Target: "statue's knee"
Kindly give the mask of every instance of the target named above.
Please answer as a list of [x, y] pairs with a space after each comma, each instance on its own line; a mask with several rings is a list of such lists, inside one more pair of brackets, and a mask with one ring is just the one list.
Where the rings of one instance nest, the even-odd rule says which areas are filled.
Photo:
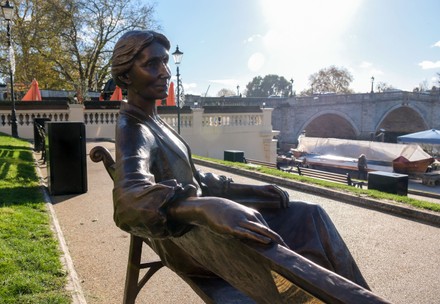
[[291, 201], [289, 205], [296, 209], [296, 212], [300, 212], [304, 214], [304, 215], [316, 217], [314, 216], [320, 216], [325, 215], [323, 216], [327, 217], [327, 214], [325, 210], [319, 205], [315, 203], [308, 202], [302, 201]]
[[322, 210], [321, 206], [315, 203], [308, 202], [304, 201], [290, 201], [289, 204], [289, 206], [293, 206], [299, 208], [307, 209], [309, 210], [313, 210], [321, 208]]

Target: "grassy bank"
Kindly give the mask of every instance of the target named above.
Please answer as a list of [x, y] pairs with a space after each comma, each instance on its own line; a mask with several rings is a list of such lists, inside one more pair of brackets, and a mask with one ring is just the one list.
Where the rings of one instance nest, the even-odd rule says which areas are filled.
[[29, 143], [0, 133], [0, 298], [2, 303], [70, 303], [70, 297], [65, 290], [66, 276], [60, 261], [60, 254], [57, 242], [50, 227], [50, 220], [39, 184], [32, 155], [32, 149]]
[[374, 190], [362, 189], [350, 186], [317, 179], [281, 171], [262, 166], [252, 166], [247, 164], [220, 160], [196, 156], [194, 158], [218, 163], [223, 165], [240, 169], [255, 171], [275, 176], [320, 186], [339, 190], [361, 196], [365, 196], [389, 202], [396, 202], [410, 205], [417, 208], [440, 212], [440, 204], [419, 200], [403, 196], [386, 193]]

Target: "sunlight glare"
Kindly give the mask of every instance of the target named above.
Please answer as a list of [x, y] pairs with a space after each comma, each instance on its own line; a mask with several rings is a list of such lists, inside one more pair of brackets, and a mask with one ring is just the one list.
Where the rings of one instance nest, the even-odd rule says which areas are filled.
[[248, 66], [249, 70], [253, 72], [257, 72], [263, 67], [265, 62], [265, 58], [263, 54], [258, 52], [251, 55], [248, 61]]
[[[296, 0], [260, 0], [261, 9], [265, 18], [264, 21], [267, 27], [266, 33], [261, 33], [266, 55], [266, 65], [278, 73], [289, 75], [293, 74], [292, 70], [302, 68], [306, 66], [316, 72], [320, 69], [330, 65], [338, 65], [340, 57], [342, 56], [343, 42], [350, 25], [358, 9], [362, 4], [362, 0], [310, 0], [306, 1]], [[282, 66], [275, 66], [269, 58], [285, 58], [290, 61]], [[305, 82], [308, 75], [303, 75]]]

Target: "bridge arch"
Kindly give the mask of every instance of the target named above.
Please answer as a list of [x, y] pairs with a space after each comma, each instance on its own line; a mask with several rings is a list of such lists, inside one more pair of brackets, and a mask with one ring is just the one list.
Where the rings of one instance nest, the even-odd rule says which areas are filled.
[[324, 111], [314, 115], [307, 120], [302, 126], [301, 131], [305, 129], [306, 136], [315, 137], [340, 138], [352, 139], [356, 139], [360, 132], [354, 121], [348, 116], [343, 113], [335, 111]]
[[381, 129], [385, 130], [385, 142], [397, 142], [397, 137], [401, 135], [412, 133], [428, 129], [428, 125], [423, 117], [422, 113], [415, 108], [407, 105], [396, 105], [387, 111], [381, 118], [378, 123], [376, 127], [376, 134]]

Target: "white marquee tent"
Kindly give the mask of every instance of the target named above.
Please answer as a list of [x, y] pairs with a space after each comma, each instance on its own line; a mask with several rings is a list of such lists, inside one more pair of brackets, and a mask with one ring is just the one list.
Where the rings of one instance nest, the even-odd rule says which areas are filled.
[[420, 145], [423, 149], [433, 156], [438, 158], [440, 155], [440, 131], [435, 129], [431, 129], [429, 130], [403, 135], [396, 138], [399, 143], [405, 143], [409, 144], [411, 143]]
[[397, 137], [397, 141], [401, 143], [410, 143], [431, 144], [440, 144], [440, 131], [435, 129], [430, 129], [432, 130], [428, 130], [404, 135]]

